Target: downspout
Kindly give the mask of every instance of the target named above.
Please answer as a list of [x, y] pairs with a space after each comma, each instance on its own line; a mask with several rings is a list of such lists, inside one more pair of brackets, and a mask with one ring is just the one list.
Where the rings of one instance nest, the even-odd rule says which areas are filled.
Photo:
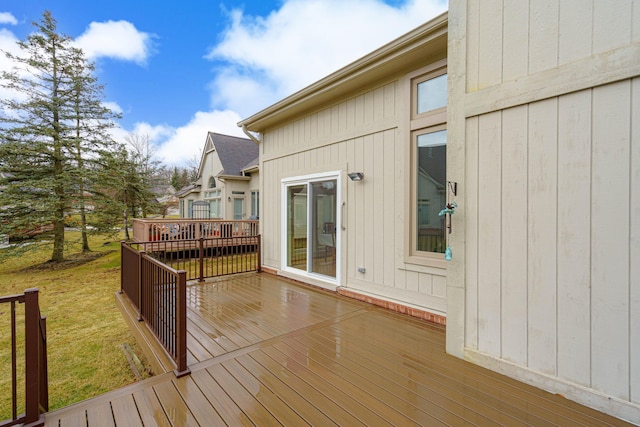
[[245, 124], [243, 124], [242, 127], [242, 131], [254, 142], [259, 145], [261, 141], [248, 130]]

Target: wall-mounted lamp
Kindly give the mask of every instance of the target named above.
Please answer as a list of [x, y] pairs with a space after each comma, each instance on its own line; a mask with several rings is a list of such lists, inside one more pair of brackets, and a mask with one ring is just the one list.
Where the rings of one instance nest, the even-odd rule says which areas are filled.
[[364, 178], [364, 174], [361, 172], [351, 172], [353, 173], [348, 173], [349, 178], [353, 181], [362, 181]]
[[231, 198], [230, 195], [228, 198], [228, 202], [231, 202]]

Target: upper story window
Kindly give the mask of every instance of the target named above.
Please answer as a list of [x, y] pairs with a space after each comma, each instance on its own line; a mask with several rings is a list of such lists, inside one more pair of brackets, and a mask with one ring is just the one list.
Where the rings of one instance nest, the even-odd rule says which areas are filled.
[[216, 182], [214, 177], [212, 175], [209, 179], [208, 186], [208, 188], [215, 188], [216, 186]]
[[447, 100], [447, 85], [446, 62], [442, 61], [414, 73], [409, 77], [411, 97], [411, 115], [409, 120], [411, 133], [411, 223], [410, 230], [411, 234], [409, 256], [413, 262], [429, 265], [442, 259], [446, 246], [446, 237], [444, 219], [437, 214], [446, 206], [446, 151], [447, 137], [446, 122]]
[[447, 74], [441, 74], [440, 76], [429, 78], [425, 80], [420, 79], [416, 85], [416, 113], [420, 114], [446, 107], [447, 103]]

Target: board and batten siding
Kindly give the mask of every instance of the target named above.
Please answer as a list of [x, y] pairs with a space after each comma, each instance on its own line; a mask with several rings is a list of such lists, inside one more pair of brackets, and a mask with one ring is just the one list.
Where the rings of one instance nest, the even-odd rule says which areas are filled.
[[450, 99], [449, 132], [453, 150], [463, 153], [450, 163], [450, 179], [459, 180], [464, 205], [452, 241], [453, 250], [464, 248], [463, 259], [456, 265], [464, 271], [451, 278], [448, 291], [457, 298], [449, 300], [448, 342], [451, 352], [626, 419], [640, 422], [640, 76], [640, 2], [628, 0], [533, 0], [526, 2], [451, 0], [450, 5]]
[[[405, 236], [405, 191], [409, 178], [404, 164], [409, 153], [409, 137], [403, 133], [405, 114], [405, 90], [400, 80], [395, 79], [328, 107], [263, 133], [260, 170], [263, 177], [261, 225], [263, 236], [263, 265], [278, 270], [281, 266], [281, 179], [331, 171], [342, 171], [343, 217], [341, 243], [343, 248], [341, 286], [370, 294], [383, 299], [393, 300], [442, 315], [446, 314], [446, 269], [428, 268], [407, 265], [404, 260]], [[363, 172], [366, 178], [361, 182], [351, 182], [345, 174], [353, 171]], [[364, 267], [365, 273], [358, 273], [358, 267]]]

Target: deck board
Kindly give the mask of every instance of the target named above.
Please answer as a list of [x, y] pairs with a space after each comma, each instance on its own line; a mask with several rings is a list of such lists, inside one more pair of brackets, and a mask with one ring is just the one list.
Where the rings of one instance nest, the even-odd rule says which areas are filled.
[[124, 425], [134, 427], [142, 427], [143, 425], [142, 421], [138, 412], [138, 409], [132, 395], [128, 395], [121, 398], [111, 401], [111, 406], [115, 425]]
[[358, 301], [296, 283], [273, 275], [247, 274], [188, 286], [188, 361], [192, 374], [177, 379], [172, 373], [163, 374], [81, 403], [45, 414], [46, 425], [64, 426], [217, 425], [300, 425], [381, 426], [387, 425], [570, 426], [622, 426], [628, 423], [445, 354], [445, 328]]

